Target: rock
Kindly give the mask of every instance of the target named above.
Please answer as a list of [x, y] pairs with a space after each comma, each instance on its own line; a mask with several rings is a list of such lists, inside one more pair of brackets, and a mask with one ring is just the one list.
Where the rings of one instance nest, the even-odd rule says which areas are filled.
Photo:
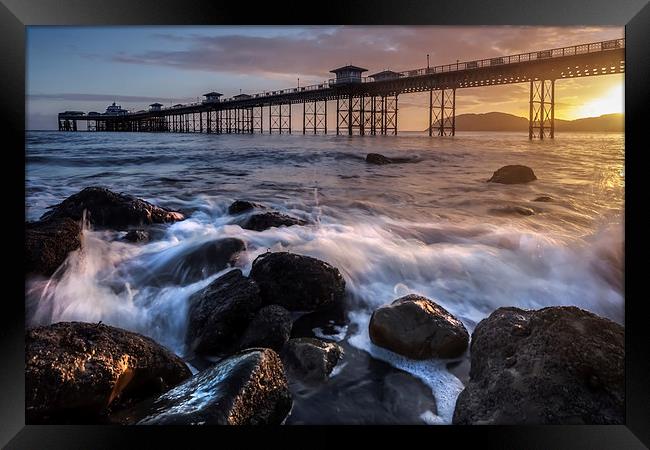
[[261, 306], [261, 301], [257, 284], [252, 280], [243, 276], [241, 270], [236, 269], [228, 272], [215, 280], [204, 289], [192, 295], [189, 300], [187, 341], [191, 349], [198, 354], [216, 354], [232, 350], [250, 321]]
[[82, 220], [83, 214], [86, 210], [86, 219], [93, 225], [97, 227], [106, 227], [116, 229], [123, 229], [133, 226], [140, 226], [155, 223], [164, 223], [185, 220], [183, 214], [159, 207], [145, 201], [126, 194], [116, 193], [102, 187], [88, 187], [64, 200], [42, 216], [41, 220], [67, 217], [77, 221]]
[[263, 205], [247, 201], [235, 200], [229, 207], [227, 212], [231, 215], [235, 215], [258, 208], [264, 208]]
[[335, 366], [343, 355], [343, 350], [338, 344], [313, 338], [295, 338], [289, 340], [281, 354], [288, 374], [292, 378], [296, 378], [302, 381], [313, 382], [319, 382], [326, 381]]
[[100, 324], [76, 322], [61, 322], [51, 325], [34, 328], [26, 332], [26, 413], [28, 423], [62, 423], [72, 420], [91, 421], [107, 413], [107, 408], [136, 399], [163, 392], [188, 378], [192, 374], [182, 360], [147, 337], [117, 328]]
[[267, 212], [253, 215], [246, 219], [241, 225], [242, 228], [257, 231], [263, 231], [270, 228], [275, 227], [299, 225], [307, 225], [306, 221], [276, 212]]
[[79, 223], [68, 218], [49, 220], [25, 223], [25, 273], [51, 276], [65, 260], [70, 252], [76, 250], [81, 247], [81, 227]]
[[538, 196], [532, 201], [535, 202], [552, 202], [553, 200], [553, 198], [549, 196]]
[[268, 253], [260, 255], [254, 262], [249, 276], [256, 281], [259, 287], [263, 304], [278, 304], [291, 311], [310, 311], [327, 308], [343, 302], [345, 291], [345, 282], [339, 270], [326, 263], [311, 257], [284, 252]]
[[149, 235], [146, 231], [142, 230], [130, 230], [123, 238], [123, 240], [130, 242], [145, 242], [149, 241]]
[[147, 272], [145, 283], [155, 282], [159, 284], [172, 283], [184, 285], [196, 282], [238, 263], [241, 254], [246, 248], [245, 242], [237, 238], [223, 238], [203, 243], [190, 247], [182, 248], [180, 253], [175, 247], [164, 251], [170, 255], [161, 256], [162, 265], [154, 265], [144, 268]]
[[390, 164], [393, 162], [391, 159], [380, 154], [374, 153], [369, 153], [366, 157], [366, 162], [368, 163], [380, 165]]
[[526, 166], [520, 165], [507, 165], [495, 171], [492, 177], [487, 181], [505, 184], [518, 184], [531, 182], [537, 179], [532, 169]]
[[255, 347], [261, 347], [270, 348], [279, 352], [289, 339], [291, 333], [292, 323], [291, 313], [279, 305], [270, 305], [261, 308], [253, 319], [249, 324], [243, 336], [239, 347], [243, 349]]
[[378, 308], [372, 314], [369, 326], [369, 334], [371, 341], [375, 344], [407, 357], [419, 360], [433, 358], [453, 358], [462, 355], [466, 350], [469, 339], [469, 335], [463, 324], [450, 313], [430, 299], [420, 296], [411, 294], [400, 298], [394, 301], [389, 305]]
[[291, 409], [292, 402], [281, 360], [272, 349], [253, 349], [236, 354], [203, 371], [159, 397], [152, 405], [149, 414], [139, 421], [138, 424], [153, 425], [277, 425], [282, 423]]
[[551, 307], [533, 311], [510, 307], [498, 309], [478, 324], [472, 336], [470, 381], [458, 398], [453, 420], [455, 424], [623, 424], [625, 419], [624, 328], [620, 325], [575, 307]]

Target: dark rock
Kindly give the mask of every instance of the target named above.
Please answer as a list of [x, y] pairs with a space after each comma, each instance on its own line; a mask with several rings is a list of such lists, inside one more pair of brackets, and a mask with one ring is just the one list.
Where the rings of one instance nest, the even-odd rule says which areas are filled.
[[272, 349], [252, 349], [234, 355], [203, 371], [159, 397], [152, 405], [150, 412], [137, 424], [153, 425], [277, 425], [282, 423], [291, 409], [292, 402], [281, 360]]
[[295, 338], [289, 340], [281, 354], [289, 377], [308, 382], [319, 382], [326, 381], [335, 366], [343, 355], [343, 350], [338, 344], [313, 338]]
[[369, 153], [366, 157], [366, 162], [368, 163], [380, 165], [390, 164], [393, 162], [391, 159], [380, 154], [374, 153]]
[[38, 274], [48, 276], [52, 275], [65, 260], [70, 252], [78, 249], [81, 245], [81, 228], [79, 222], [66, 218], [25, 223], [25, 254], [26, 262], [25, 273]]
[[264, 208], [263, 205], [248, 201], [236, 200], [229, 207], [227, 212], [231, 215], [235, 215], [258, 208]]
[[[161, 254], [162, 265], [151, 265], [144, 268], [147, 272], [145, 278], [147, 283], [156, 283], [160, 284], [171, 283], [185, 285], [205, 278], [238, 263], [241, 254], [246, 248], [245, 242], [236, 238], [222, 238], [182, 249], [180, 254], [176, 248], [170, 248]], [[169, 257], [162, 257], [165, 252], [169, 252]]]
[[77, 221], [82, 219], [84, 211], [86, 211], [86, 218], [93, 226], [123, 229], [133, 226], [140, 226], [155, 223], [163, 223], [179, 221], [185, 218], [182, 214], [165, 208], [159, 207], [145, 201], [129, 195], [113, 192], [107, 189], [99, 187], [88, 187], [64, 200], [42, 216], [41, 220], [67, 217]]
[[518, 184], [531, 182], [537, 179], [532, 169], [526, 166], [520, 165], [507, 165], [495, 171], [492, 177], [487, 181], [505, 184]]
[[[341, 333], [348, 323], [347, 311], [345, 303], [341, 302], [329, 307], [301, 315], [294, 321], [291, 332], [291, 337], [321, 337], [327, 339], [338, 340], [333, 337]], [[317, 336], [314, 330], [318, 330], [322, 336]]]
[[537, 202], [552, 202], [553, 200], [553, 198], [549, 196], [541, 196], [537, 197], [532, 201]]
[[193, 351], [200, 354], [216, 354], [231, 351], [236, 345], [238, 340], [261, 305], [258, 286], [254, 281], [243, 276], [241, 270], [235, 269], [218, 278], [205, 288], [190, 297], [189, 303], [187, 341]]
[[417, 295], [407, 295], [394, 301], [389, 305], [381, 307], [373, 312], [369, 326], [369, 335], [373, 343], [397, 353], [413, 359], [446, 358], [453, 358], [461, 355], [466, 350], [469, 339], [469, 334], [462, 323], [442, 307], [431, 300]]
[[275, 227], [299, 225], [307, 225], [306, 221], [276, 212], [266, 212], [253, 215], [246, 219], [241, 225], [242, 228], [257, 231], [263, 231], [270, 228]]
[[34, 328], [26, 332], [26, 413], [28, 423], [61, 423], [78, 420], [91, 421], [107, 413], [108, 409], [167, 390], [189, 377], [191, 373], [182, 360], [147, 337], [117, 328], [100, 324], [76, 322], [61, 322], [52, 325]]
[[293, 397], [293, 408], [285, 424], [350, 425], [365, 425], [426, 424], [422, 416], [427, 410], [435, 412], [435, 402], [432, 390], [419, 379], [371, 356], [366, 352], [341, 341], [339, 343], [345, 353], [345, 358], [335, 368], [336, 375], [330, 375], [326, 382], [305, 383], [289, 376], [289, 384]]
[[249, 324], [242, 338], [240, 345], [241, 349], [256, 347], [261, 347], [270, 348], [279, 352], [289, 339], [291, 333], [292, 323], [291, 313], [279, 305], [269, 305], [260, 309]]
[[550, 307], [535, 311], [524, 310], [510, 307], [498, 309], [478, 324], [472, 336], [470, 381], [457, 400], [453, 424], [623, 424], [625, 419], [624, 328], [620, 325], [575, 307]]
[[145, 242], [149, 241], [149, 234], [144, 230], [130, 230], [123, 238], [123, 240], [131, 242]]
[[345, 290], [345, 282], [339, 270], [326, 263], [311, 257], [284, 252], [269, 253], [260, 255], [254, 262], [249, 276], [256, 281], [259, 286], [263, 304], [278, 304], [291, 311], [311, 311], [330, 307], [343, 301]]

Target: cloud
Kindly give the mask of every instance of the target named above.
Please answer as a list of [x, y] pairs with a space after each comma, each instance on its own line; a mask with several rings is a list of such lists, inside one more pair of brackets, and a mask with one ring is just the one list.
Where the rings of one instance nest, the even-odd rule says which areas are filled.
[[[56, 93], [52, 94], [28, 94], [28, 100], [58, 100], [85, 102], [89, 101], [116, 102], [134, 103], [154, 101], [160, 101], [160, 97], [138, 96], [111, 94], [96, 94], [74, 93]], [[189, 98], [179, 98], [177, 99], [169, 99], [170, 101], [177, 102], [189, 102], [193, 100]]]
[[185, 70], [255, 74], [269, 76], [307, 76], [319, 80], [331, 77], [328, 70], [349, 63], [363, 66], [372, 72], [388, 68], [395, 70], [406, 70], [425, 66], [427, 52], [431, 58], [431, 65], [446, 64], [466, 60], [552, 48], [619, 37], [623, 37], [623, 29], [619, 27], [602, 28], [560, 27], [489, 27], [401, 26], [342, 26], [333, 28], [313, 27], [302, 32], [288, 35], [254, 36], [234, 33], [209, 36], [196, 34], [180, 35], [169, 33], [159, 33], [154, 36], [164, 41], [173, 41], [184, 46], [171, 49], [154, 49], [133, 53], [124, 51], [107, 56], [110, 60], [119, 63], [162, 66]]

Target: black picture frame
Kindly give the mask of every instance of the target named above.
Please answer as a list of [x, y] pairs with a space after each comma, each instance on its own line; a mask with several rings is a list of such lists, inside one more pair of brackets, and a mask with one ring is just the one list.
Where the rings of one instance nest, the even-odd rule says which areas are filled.
[[0, 0], [0, 57], [2, 61], [2, 126], [4, 142], [2, 182], [5, 194], [5, 240], [24, 234], [25, 112], [25, 27], [31, 25], [97, 25], [274, 24], [509, 25], [624, 25], [626, 42], [625, 103], [625, 242], [626, 424], [619, 426], [536, 426], [350, 427], [285, 427], [249, 429], [237, 427], [24, 426], [24, 301], [23, 276], [19, 264], [12, 263], [16, 274], [5, 279], [5, 296], [0, 331], [3, 358], [0, 367], [0, 443], [10, 449], [64, 448], [72, 449], [196, 447], [197, 439], [221, 447], [226, 439], [235, 439], [243, 448], [251, 438], [267, 444], [273, 439], [284, 445], [299, 445], [303, 447], [345, 445], [346, 438], [340, 434], [363, 433], [365, 445], [394, 441], [403, 445], [452, 445], [457, 448], [473, 445], [483, 448], [546, 449], [638, 449], [650, 447], [650, 356], [647, 319], [643, 309], [648, 298], [637, 294], [644, 266], [630, 261], [642, 261], [641, 228], [645, 223], [634, 216], [643, 212], [640, 203], [643, 167], [639, 161], [647, 145], [641, 140], [647, 135], [645, 123], [650, 97], [650, 7], [645, 0], [547, 0], [543, 1], [497, 0], [428, 1], [416, 0], [397, 2], [386, 0], [291, 4], [239, 2], [151, 0]]

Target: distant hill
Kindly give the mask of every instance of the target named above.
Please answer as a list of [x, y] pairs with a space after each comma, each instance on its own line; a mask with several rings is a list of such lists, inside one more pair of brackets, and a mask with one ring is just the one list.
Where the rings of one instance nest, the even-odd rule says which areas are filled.
[[[510, 114], [499, 112], [491, 112], [482, 114], [461, 114], [456, 116], [456, 131], [528, 131], [528, 118], [521, 117]], [[620, 113], [615, 113], [594, 117], [570, 120], [555, 119], [555, 127], [556, 131], [580, 132], [585, 131], [597, 131], [624, 132], [624, 115]]]

